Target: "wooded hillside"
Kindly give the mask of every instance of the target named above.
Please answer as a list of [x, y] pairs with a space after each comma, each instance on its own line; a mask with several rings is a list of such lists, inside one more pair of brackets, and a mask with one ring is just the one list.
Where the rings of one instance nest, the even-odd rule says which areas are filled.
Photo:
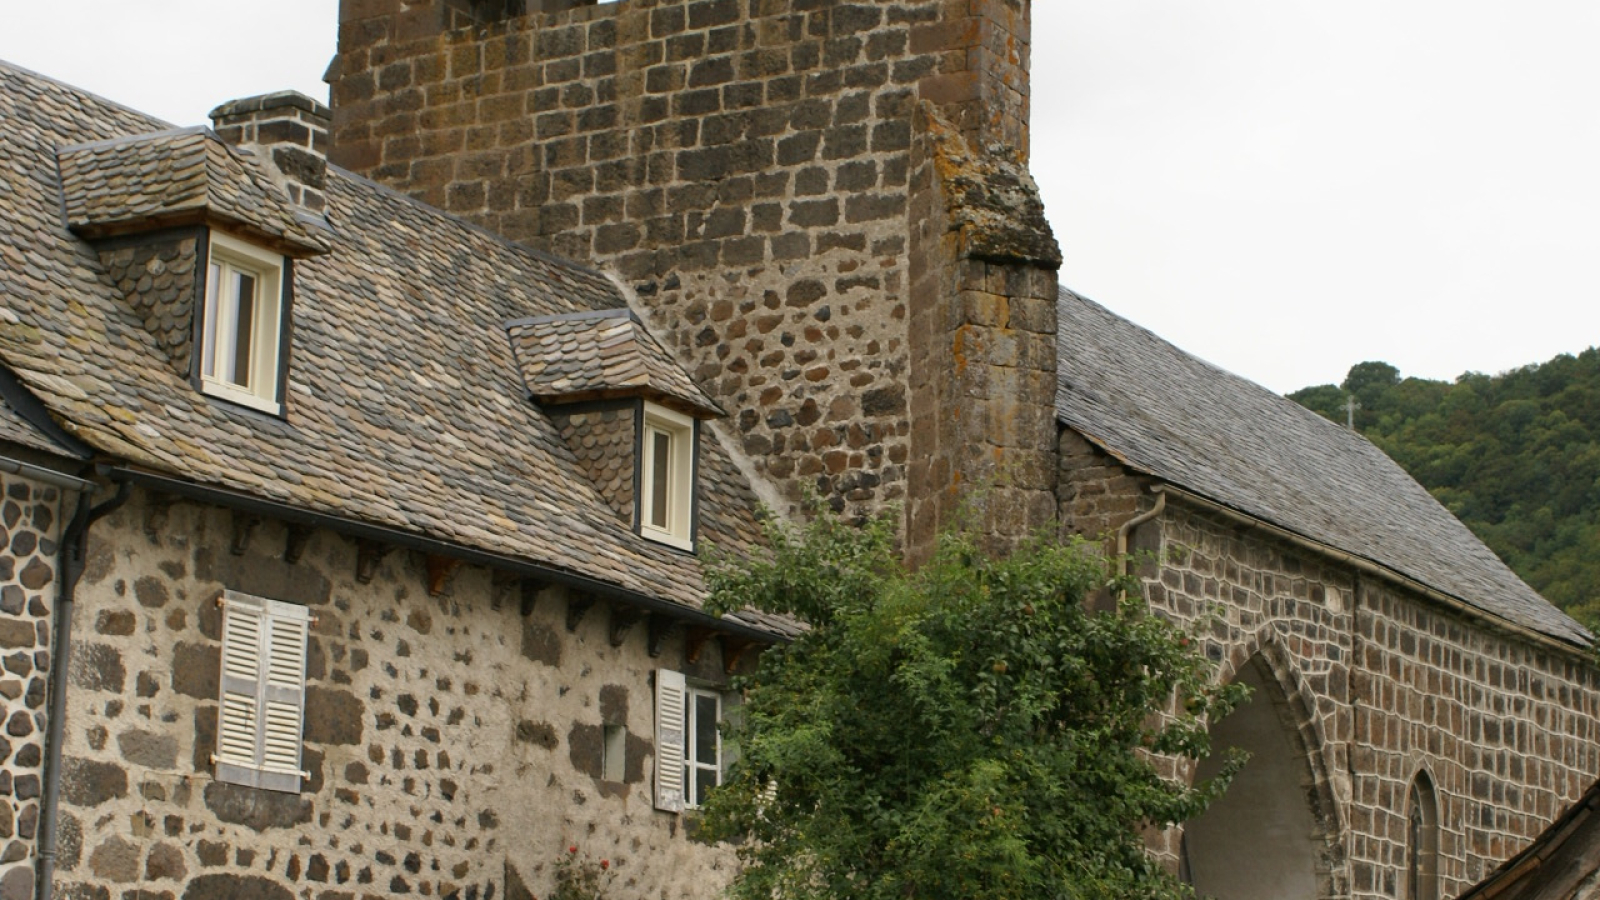
[[1491, 547], [1531, 586], [1593, 628], [1600, 620], [1600, 349], [1592, 348], [1574, 356], [1568, 355], [1494, 376], [1468, 372], [1453, 383], [1401, 377], [1396, 368], [1384, 362], [1365, 362], [1352, 366], [1343, 384], [1307, 387], [1288, 397], [1344, 426], [1350, 413], [1348, 400], [1355, 398], [1354, 427], [1397, 461]]

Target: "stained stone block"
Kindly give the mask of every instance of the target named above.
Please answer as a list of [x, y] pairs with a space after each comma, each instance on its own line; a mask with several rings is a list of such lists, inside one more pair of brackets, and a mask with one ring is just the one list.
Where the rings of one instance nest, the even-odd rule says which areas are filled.
[[181, 849], [171, 844], [159, 844], [152, 848], [146, 860], [145, 878], [149, 880], [169, 880], [182, 881], [187, 873]]
[[25, 648], [30, 649], [35, 646], [36, 632], [34, 622], [7, 618], [0, 620], [0, 647], [13, 648]]
[[10, 868], [0, 879], [0, 900], [32, 900], [34, 887], [34, 874], [30, 865], [18, 865]]
[[120, 651], [109, 645], [74, 641], [69, 669], [71, 686], [87, 690], [120, 693], [123, 689], [126, 674]]
[[181, 896], [182, 900], [296, 900], [294, 893], [286, 887], [263, 877], [250, 875], [222, 874], [201, 875], [190, 881]]
[[62, 761], [62, 796], [70, 804], [82, 807], [97, 806], [110, 800], [126, 796], [128, 789], [127, 773], [117, 764], [67, 756]]
[[176, 767], [178, 745], [176, 737], [170, 734], [163, 734], [144, 731], [130, 731], [119, 735], [117, 739], [119, 749], [126, 762], [152, 769], [169, 770]]
[[125, 883], [137, 881], [139, 877], [139, 867], [141, 848], [136, 843], [114, 836], [103, 841], [90, 853], [89, 868], [98, 877], [112, 882]]

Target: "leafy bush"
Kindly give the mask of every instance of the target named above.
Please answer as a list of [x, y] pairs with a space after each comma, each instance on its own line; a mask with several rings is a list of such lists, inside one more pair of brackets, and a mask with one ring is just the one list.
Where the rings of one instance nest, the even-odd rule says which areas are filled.
[[741, 726], [730, 731], [740, 758], [704, 811], [702, 836], [738, 840], [745, 866], [732, 889], [743, 900], [982, 898], [1172, 898], [1192, 895], [1148, 855], [1140, 830], [1190, 819], [1223, 789], [1243, 760], [1231, 760], [1217, 779], [1195, 786], [1160, 775], [1159, 757], [1195, 760], [1209, 752], [1205, 721], [1231, 709], [1242, 689], [1215, 687], [1211, 670], [1180, 629], [1148, 614], [1139, 598], [1126, 599], [1107, 612], [1090, 612], [1084, 601], [1106, 585], [1105, 564], [1080, 546], [1040, 537], [1004, 558], [987, 557], [965, 534], [946, 534], [934, 559], [912, 573], [894, 556], [891, 528], [882, 520], [860, 529], [823, 515], [802, 528], [771, 527], [771, 558], [721, 567], [712, 574], [712, 607], [723, 611], [745, 606], [796, 616], [811, 627], [799, 640], [765, 653], [747, 688]]

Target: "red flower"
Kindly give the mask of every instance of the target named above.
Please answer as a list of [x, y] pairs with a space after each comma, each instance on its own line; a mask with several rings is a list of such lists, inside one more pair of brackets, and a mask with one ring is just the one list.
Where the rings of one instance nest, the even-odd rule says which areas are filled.
[[569, 854], [575, 854], [579, 851], [576, 845], [571, 845], [568, 849]]
[[601, 869], [605, 870], [609, 868], [609, 860], [605, 859], [601, 859], [599, 863]]

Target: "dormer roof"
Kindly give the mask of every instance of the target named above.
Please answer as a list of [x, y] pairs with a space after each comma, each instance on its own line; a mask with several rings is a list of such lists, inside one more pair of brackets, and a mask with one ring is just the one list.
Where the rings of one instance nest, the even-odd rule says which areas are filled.
[[540, 403], [559, 404], [637, 396], [653, 400], [697, 418], [721, 417], [726, 413], [700, 389], [628, 309], [608, 309], [524, 318], [506, 324], [521, 373], [531, 396]]
[[[338, 217], [330, 252], [295, 262], [287, 410], [275, 418], [197, 390], [136, 306], [131, 305], [105, 260], [112, 252], [144, 250], [162, 241], [117, 241], [94, 247], [63, 222], [56, 148], [75, 147], [78, 180], [123, 142], [141, 146], [164, 123], [0, 62], [0, 291], [0, 387], [12, 376], [64, 434], [79, 441], [117, 477], [208, 502], [268, 504], [296, 515], [337, 520], [353, 533], [394, 535], [398, 546], [425, 546], [495, 565], [536, 569], [566, 583], [701, 622], [705, 585], [701, 559], [642, 537], [621, 521], [576, 460], [551, 416], [531, 402], [504, 324], [510, 320], [624, 306], [618, 287], [599, 272], [525, 248], [331, 165], [326, 172], [327, 205]], [[753, 490], [720, 439], [706, 438], [699, 445], [703, 485], [696, 526], [702, 539], [729, 553], [749, 552], [761, 539]], [[793, 621], [742, 611], [722, 620], [728, 631], [775, 636], [795, 633]], [[216, 156], [209, 133], [188, 139], [207, 149], [203, 165], [238, 165], [257, 190], [269, 184], [244, 154]], [[209, 216], [244, 200], [173, 190], [180, 210], [203, 206]], [[106, 203], [114, 195], [145, 196], [107, 177], [103, 187], [84, 179], [72, 189]], [[148, 165], [170, 181], [182, 168], [156, 154]], [[151, 212], [142, 209], [106, 218], [148, 223]], [[85, 204], [75, 207], [78, 220], [100, 222]], [[7, 432], [37, 439], [13, 420]], [[167, 243], [198, 239], [178, 232]]]
[[203, 223], [222, 227], [299, 259], [328, 252], [332, 243], [325, 222], [293, 206], [257, 158], [229, 147], [207, 128], [191, 127], [61, 147], [57, 156], [68, 228], [89, 239], [149, 231], [170, 226]]

